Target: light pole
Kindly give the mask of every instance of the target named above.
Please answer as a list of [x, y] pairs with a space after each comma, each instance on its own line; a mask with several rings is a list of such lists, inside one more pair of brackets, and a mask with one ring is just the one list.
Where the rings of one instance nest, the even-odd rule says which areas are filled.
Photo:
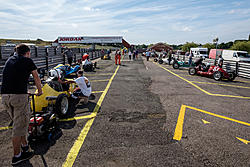
[[217, 44], [216, 45], [216, 56], [214, 64], [215, 66], [218, 58], [217, 54], [217, 50], [218, 40], [219, 40], [217, 36], [214, 40], [213, 38], [213, 43]]

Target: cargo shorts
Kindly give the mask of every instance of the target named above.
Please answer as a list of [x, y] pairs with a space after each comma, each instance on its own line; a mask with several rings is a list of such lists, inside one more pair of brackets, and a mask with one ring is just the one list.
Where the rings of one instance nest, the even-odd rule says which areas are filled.
[[29, 98], [28, 94], [2, 94], [2, 103], [4, 106], [13, 122], [13, 124], [12, 137], [23, 136], [27, 135], [28, 131], [28, 127], [31, 114], [30, 113], [30, 109]]

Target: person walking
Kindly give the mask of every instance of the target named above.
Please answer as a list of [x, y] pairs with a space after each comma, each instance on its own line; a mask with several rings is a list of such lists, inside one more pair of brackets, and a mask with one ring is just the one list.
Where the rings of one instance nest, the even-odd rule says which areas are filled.
[[29, 147], [26, 138], [28, 131], [28, 127], [30, 118], [30, 114], [29, 97], [27, 87], [30, 74], [33, 76], [38, 91], [36, 95], [38, 96], [42, 95], [41, 81], [38, 75], [37, 68], [36, 66], [30, 57], [30, 49], [26, 44], [21, 44], [16, 47], [16, 51], [13, 56], [12, 56], [6, 61], [5, 66], [3, 70], [3, 77], [1, 90], [2, 98], [2, 102], [8, 113], [13, 122], [12, 136], [12, 140], [13, 148], [14, 155], [12, 159], [12, 165], [16, 165], [23, 161], [31, 159], [34, 153], [29, 151]]
[[74, 55], [71, 49], [68, 49], [63, 53], [66, 57], [67, 56], [68, 63], [71, 67], [73, 61], [73, 57]]
[[115, 63], [117, 66], [117, 60], [119, 63], [120, 66], [121, 64], [121, 53], [118, 48], [115, 55]]

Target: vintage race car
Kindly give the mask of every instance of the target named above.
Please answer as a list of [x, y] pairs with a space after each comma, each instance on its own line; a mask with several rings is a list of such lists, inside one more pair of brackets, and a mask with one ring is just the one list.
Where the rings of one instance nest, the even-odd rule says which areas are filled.
[[75, 73], [80, 70], [80, 66], [78, 65], [74, 65], [76, 66], [72, 67], [69, 65], [58, 64], [55, 68], [54, 66], [54, 69], [59, 69], [63, 71], [64, 78], [65, 77], [66, 77], [73, 73]]
[[221, 68], [222, 67], [211, 65], [213, 66], [207, 65], [200, 65], [198, 66], [189, 68], [189, 74], [191, 75], [195, 75], [195, 74], [199, 75], [213, 78], [217, 81], [221, 80], [222, 79], [228, 79], [229, 81], [233, 81], [236, 77], [236, 73], [234, 72], [228, 72]]
[[194, 66], [194, 62], [192, 62], [190, 66], [188, 63], [189, 62], [181, 61], [175, 61], [173, 64], [173, 68], [175, 69], [179, 69], [181, 67], [187, 67]]

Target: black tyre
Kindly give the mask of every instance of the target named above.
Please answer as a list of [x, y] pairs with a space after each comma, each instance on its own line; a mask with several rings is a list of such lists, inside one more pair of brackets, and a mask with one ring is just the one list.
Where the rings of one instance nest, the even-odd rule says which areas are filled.
[[189, 68], [189, 71], [188, 71], [190, 75], [195, 75], [196, 73], [196, 69], [194, 68]]
[[215, 71], [213, 75], [213, 78], [217, 81], [218, 81], [222, 79], [222, 73], [218, 71]]
[[155, 58], [154, 61], [155, 62], [159, 61]]
[[175, 69], [179, 69], [180, 65], [176, 62], [173, 63], [173, 68]]
[[236, 78], [236, 74], [234, 72], [230, 72], [228, 73], [229, 77], [228, 80], [231, 81], [232, 81]]
[[159, 60], [159, 64], [163, 64], [163, 60]]
[[55, 105], [55, 111], [59, 118], [63, 118], [67, 115], [69, 107], [69, 105], [68, 98], [66, 94], [61, 94], [57, 97]]

